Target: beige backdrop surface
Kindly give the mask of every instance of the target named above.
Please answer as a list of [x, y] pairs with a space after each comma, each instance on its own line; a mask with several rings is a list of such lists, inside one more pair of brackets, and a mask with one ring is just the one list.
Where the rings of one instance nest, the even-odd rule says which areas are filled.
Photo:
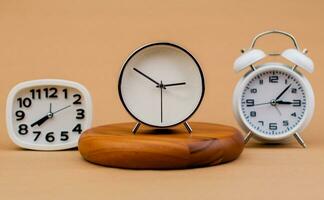
[[[324, 199], [324, 135], [322, 130], [324, 102], [323, 86], [324, 64], [323, 58], [324, 46], [324, 2], [320, 0], [315, 1], [297, 0], [286, 1], [278, 0], [265, 1], [255, 0], [198, 1], [180, 0], [146, 1], [102, 0], [84, 1], [66, 0], [44, 1], [10, 1], [0, 0], [0, 190], [0, 199], [173, 199]], [[195, 56], [202, 66], [206, 80], [206, 94], [202, 105], [192, 120], [222, 123], [233, 125], [238, 128], [232, 113], [231, 101], [233, 88], [243, 73], [235, 74], [231, 66], [241, 48], [249, 46], [252, 38], [256, 33], [275, 28], [285, 30], [294, 34], [302, 47], [308, 48], [316, 66], [315, 73], [306, 75], [313, 85], [317, 104], [313, 120], [303, 134], [309, 148], [303, 150], [294, 140], [290, 145], [274, 146], [261, 146], [251, 142], [238, 160], [221, 166], [179, 171], [136, 171], [107, 168], [90, 164], [83, 160], [77, 151], [49, 152], [24, 151], [16, 147], [8, 137], [5, 124], [5, 103], [8, 92], [16, 83], [26, 80], [46, 78], [57, 78], [77, 81], [85, 85], [92, 94], [94, 106], [94, 125], [128, 121], [132, 120], [120, 103], [117, 92], [117, 81], [122, 63], [134, 49], [146, 43], [161, 41], [174, 42], [188, 49]], [[281, 49], [290, 44], [288, 40], [284, 40], [279, 48], [273, 43], [281, 43], [279, 38], [273, 38], [278, 41], [267, 45], [268, 38], [257, 44], [270, 49]]]

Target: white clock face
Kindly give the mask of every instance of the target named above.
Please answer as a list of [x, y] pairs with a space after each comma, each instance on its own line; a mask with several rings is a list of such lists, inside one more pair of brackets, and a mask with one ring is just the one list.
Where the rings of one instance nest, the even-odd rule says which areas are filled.
[[254, 76], [249, 78], [249, 80], [245, 83], [243, 91], [240, 98], [240, 107], [241, 115], [249, 129], [255, 133], [268, 138], [271, 137], [281, 137], [290, 133], [298, 128], [305, 117], [307, 110], [308, 99], [306, 94], [305, 87], [300, 78], [297, 74], [289, 69], [285, 70], [268, 68], [267, 70], [257, 70]]
[[159, 127], [165, 127], [172, 126], [185, 121], [194, 113], [199, 106], [204, 94], [204, 81], [202, 72], [196, 60], [186, 51], [180, 47], [167, 43], [156, 43], [144, 47], [134, 53], [127, 61], [123, 67], [119, 81], [119, 92], [122, 103], [130, 114], [137, 120], [148, 125]]
[[89, 97], [87, 93], [69, 85], [56, 85], [54, 84], [44, 85], [44, 81], [39, 85], [28, 86], [21, 89], [11, 96], [7, 115], [10, 115], [9, 128], [14, 139], [18, 144], [26, 148], [44, 150], [53, 150], [69, 148], [76, 146], [81, 133], [90, 126], [92, 113]]

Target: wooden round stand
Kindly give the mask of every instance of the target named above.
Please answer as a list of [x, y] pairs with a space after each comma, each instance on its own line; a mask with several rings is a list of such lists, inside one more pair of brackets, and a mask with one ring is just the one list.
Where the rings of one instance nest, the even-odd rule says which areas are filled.
[[208, 123], [189, 123], [194, 131], [190, 135], [183, 126], [180, 126], [168, 129], [154, 129], [150, 127], [141, 126], [135, 136], [131, 131], [135, 123], [130, 123], [112, 124], [93, 128], [88, 130], [81, 135], [79, 142], [79, 150], [81, 154], [87, 161], [98, 164], [112, 167], [138, 169], [179, 169], [211, 166], [231, 161], [237, 158], [243, 150], [244, 146], [243, 137], [237, 129], [227, 126]]

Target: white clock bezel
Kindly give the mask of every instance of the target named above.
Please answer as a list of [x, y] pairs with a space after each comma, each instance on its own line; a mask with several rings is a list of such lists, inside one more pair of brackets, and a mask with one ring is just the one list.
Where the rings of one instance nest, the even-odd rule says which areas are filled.
[[84, 122], [85, 126], [83, 127], [83, 131], [91, 127], [92, 123], [92, 101], [91, 96], [87, 89], [82, 85], [76, 82], [66, 80], [56, 79], [42, 79], [36, 80], [27, 81], [19, 83], [11, 89], [7, 98], [6, 113], [6, 119], [8, 134], [12, 141], [17, 145], [21, 147], [26, 149], [39, 150], [60, 150], [72, 148], [77, 147], [79, 141], [73, 141], [63, 144], [48, 145], [38, 144], [33, 144], [27, 143], [17, 137], [13, 125], [13, 102], [14, 104], [16, 94], [22, 90], [27, 88], [45, 86], [63, 86], [72, 88], [76, 89], [81, 92], [84, 98], [85, 104], [85, 108], [87, 115], [87, 121]]
[[[243, 77], [241, 79], [236, 86], [234, 91], [233, 100], [233, 108], [235, 116], [241, 127], [246, 131], [251, 131], [257, 136], [256, 139], [260, 138], [262, 140], [271, 141], [275, 142], [282, 141], [286, 139], [295, 133], [303, 130], [309, 123], [312, 117], [315, 105], [314, 96], [312, 88], [308, 80], [302, 75], [293, 70], [290, 66], [280, 63], [267, 63], [255, 67], [256, 70], [248, 73]], [[305, 113], [299, 124], [289, 131], [283, 134], [277, 135], [267, 135], [253, 128], [246, 120], [243, 114], [241, 107], [241, 96], [245, 87], [250, 81], [253, 78], [258, 74], [267, 71], [271, 71], [269, 70], [274, 70], [283, 71], [287, 73], [292, 74], [302, 85], [305, 91], [306, 100], [307, 100]]]

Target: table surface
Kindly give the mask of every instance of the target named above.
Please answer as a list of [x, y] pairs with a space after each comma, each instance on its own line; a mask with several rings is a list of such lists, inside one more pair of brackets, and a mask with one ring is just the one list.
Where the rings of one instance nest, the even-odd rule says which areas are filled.
[[[277, 0], [267, 1], [253, 0], [201, 1], [179, 0], [149, 1], [141, 0], [131, 1], [109, 0], [78, 1], [68, 0], [36, 0], [20, 1], [0, 0], [0, 7], [0, 94], [0, 199], [133, 199], [240, 199], [324, 199], [324, 134], [321, 126], [324, 116], [323, 69], [324, 35], [324, 2], [320, 0], [307, 1], [301, 0]], [[308, 148], [303, 150], [294, 139], [287, 145], [262, 145], [252, 142], [248, 144], [239, 159], [223, 165], [198, 169], [159, 171], [114, 169], [91, 164], [84, 160], [76, 149], [64, 151], [50, 152], [27, 151], [16, 147], [10, 140], [7, 133], [5, 121], [5, 111], [6, 97], [11, 87], [24, 80], [47, 78], [59, 78], [77, 81], [85, 85], [92, 94], [94, 106], [94, 125], [132, 121], [120, 102], [117, 91], [117, 82], [122, 63], [133, 50], [146, 43], [158, 41], [167, 41], [176, 43], [188, 49], [196, 58], [202, 67], [206, 81], [206, 91], [204, 100], [192, 120], [232, 125], [239, 128], [233, 117], [231, 99], [234, 86], [244, 73], [234, 73], [232, 66], [235, 59], [240, 54], [239, 50], [250, 45], [251, 40], [257, 33], [274, 28], [280, 29], [293, 33], [302, 47], [309, 49], [309, 55], [314, 59], [315, 71], [312, 75], [302, 71], [310, 81], [314, 89], [317, 103], [313, 120], [302, 134]], [[258, 47], [270, 50], [284, 49], [291, 45], [289, 40], [283, 40], [274, 36], [273, 41], [267, 38], [257, 43]]]

